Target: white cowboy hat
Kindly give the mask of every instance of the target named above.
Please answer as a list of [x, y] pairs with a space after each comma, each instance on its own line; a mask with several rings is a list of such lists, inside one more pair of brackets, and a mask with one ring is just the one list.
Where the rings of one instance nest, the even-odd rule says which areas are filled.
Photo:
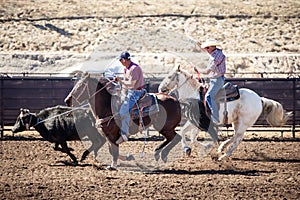
[[201, 45], [202, 50], [203, 49], [207, 47], [214, 46], [220, 46], [220, 44], [217, 40], [213, 39], [208, 39], [203, 43]]

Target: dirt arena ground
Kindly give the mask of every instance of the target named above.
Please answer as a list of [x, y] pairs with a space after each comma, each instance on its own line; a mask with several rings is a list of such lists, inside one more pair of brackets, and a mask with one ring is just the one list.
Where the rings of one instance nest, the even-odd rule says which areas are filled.
[[[299, 185], [300, 177], [300, 157], [299, 140], [293, 140], [289, 133], [285, 133], [282, 140], [279, 134], [268, 133], [263, 136], [256, 133], [247, 133], [245, 139], [233, 154], [231, 158], [221, 162], [214, 161], [214, 152], [210, 156], [203, 158], [197, 156], [197, 150], [194, 150], [191, 157], [184, 157], [179, 149], [175, 151], [176, 158], [170, 155], [170, 160], [165, 164], [161, 163], [150, 169], [145, 170], [144, 166], [149, 166], [150, 162], [136, 161], [121, 162], [117, 171], [110, 171], [105, 168], [110, 162], [108, 151], [102, 149], [96, 160], [92, 154], [87, 160], [77, 166], [68, 165], [69, 158], [64, 154], [53, 150], [51, 144], [43, 140], [37, 135], [23, 134], [17, 135], [13, 138], [8, 134], [5, 140], [0, 141], [1, 157], [0, 193], [1, 199], [300, 199]], [[138, 158], [144, 145], [144, 141], [130, 141], [122, 145], [121, 151], [130, 153]], [[145, 158], [153, 160], [151, 153], [155, 146], [161, 141], [150, 141], [146, 143]], [[70, 142], [70, 147], [74, 148], [74, 153], [78, 158], [85, 149], [81, 142]], [[135, 168], [137, 165], [140, 169]]]

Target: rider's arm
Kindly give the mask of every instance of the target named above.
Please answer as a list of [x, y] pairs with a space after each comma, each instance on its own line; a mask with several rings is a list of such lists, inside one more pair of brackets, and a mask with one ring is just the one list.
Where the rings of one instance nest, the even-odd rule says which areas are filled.
[[130, 80], [121, 80], [119, 81], [123, 84], [121, 85], [126, 85], [124, 86], [130, 89], [134, 88], [136, 81], [137, 80], [128, 79]]
[[210, 68], [201, 69], [198, 69], [195, 67], [194, 66], [194, 71], [198, 73], [201, 73], [208, 74], [212, 71], [211, 70]]
[[202, 51], [206, 52], [205, 49], [201, 48], [201, 45], [202, 43], [198, 41], [196, 44], [197, 44], [197, 45], [200, 49]]
[[131, 78], [128, 80], [122, 80], [118, 77], [115, 77], [114, 80], [115, 82], [119, 82], [127, 88], [130, 89], [134, 88], [136, 81], [137, 80], [132, 80]]

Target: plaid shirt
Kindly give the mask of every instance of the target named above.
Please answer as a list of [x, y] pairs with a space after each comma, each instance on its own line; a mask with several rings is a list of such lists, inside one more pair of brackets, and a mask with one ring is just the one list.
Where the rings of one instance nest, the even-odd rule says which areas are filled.
[[225, 64], [226, 57], [223, 53], [221, 49], [217, 49], [211, 54], [208, 67], [211, 71], [209, 75], [210, 78], [215, 78], [223, 76], [226, 72], [226, 62]]

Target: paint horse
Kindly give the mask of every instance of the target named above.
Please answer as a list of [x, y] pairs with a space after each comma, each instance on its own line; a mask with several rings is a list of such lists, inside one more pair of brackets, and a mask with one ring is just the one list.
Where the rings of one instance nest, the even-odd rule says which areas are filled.
[[[286, 112], [283, 107], [279, 102], [266, 98], [260, 96], [252, 90], [245, 88], [240, 88], [239, 93], [240, 97], [238, 99], [226, 103], [220, 102], [219, 114], [221, 123], [224, 121], [224, 115], [225, 107], [228, 114], [227, 117], [227, 123], [232, 125], [234, 132], [233, 137], [221, 143], [217, 150], [220, 155], [228, 146], [228, 150], [217, 159], [220, 160], [226, 157], [229, 157], [241, 142], [244, 136], [245, 131], [255, 123], [261, 114], [265, 116], [268, 123], [273, 126], [283, 126], [293, 113], [291, 112]], [[164, 92], [169, 92], [172, 90], [177, 89], [179, 97], [179, 101], [183, 103], [190, 99], [197, 99], [200, 101], [199, 89], [202, 85], [197, 79], [193, 78], [192, 74], [178, 66], [174, 68], [172, 72], [163, 80], [159, 87], [159, 91]], [[185, 127], [191, 128], [190, 127], [192, 123], [188, 121]], [[184, 146], [188, 146], [183, 136], [183, 140]], [[180, 135], [185, 136], [183, 130]]]

